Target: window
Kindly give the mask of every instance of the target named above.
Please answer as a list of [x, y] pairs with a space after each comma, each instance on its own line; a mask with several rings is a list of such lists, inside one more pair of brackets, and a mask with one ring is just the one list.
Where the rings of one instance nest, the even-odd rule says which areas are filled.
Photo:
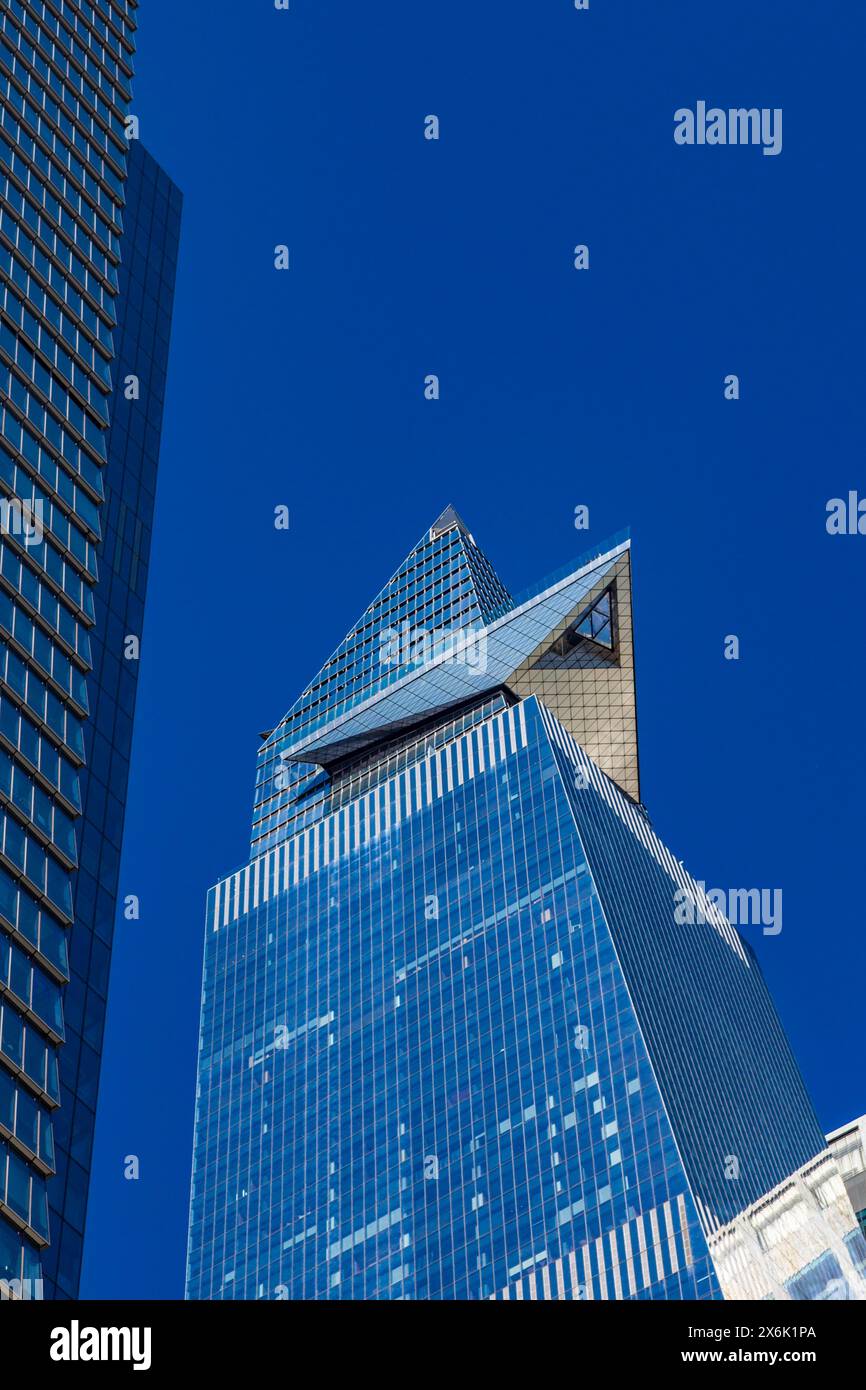
[[606, 648], [612, 652], [614, 647], [615, 604], [613, 587], [610, 587], [597, 602], [578, 619], [553, 645], [550, 650], [552, 654], [562, 657], [566, 657], [583, 642], [587, 641]]

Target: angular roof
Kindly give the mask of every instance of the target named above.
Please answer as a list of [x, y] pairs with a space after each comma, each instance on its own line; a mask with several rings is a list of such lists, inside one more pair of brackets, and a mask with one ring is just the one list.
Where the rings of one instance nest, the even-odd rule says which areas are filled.
[[383, 643], [407, 624], [410, 631], [454, 630], [485, 624], [513, 601], [452, 506], [448, 506], [420, 540], [275, 729], [267, 736], [269, 741], [333, 719], [344, 709], [368, 698], [379, 688], [394, 681], [399, 673], [397, 666], [381, 662]]
[[416, 650], [433, 653], [413, 669], [397, 667], [398, 679], [377, 681], [370, 693], [334, 711], [333, 716], [284, 745], [281, 756], [293, 762], [315, 762], [325, 766], [406, 727], [508, 684], [538, 649], [547, 646], [564, 624], [586, 609], [589, 596], [612, 578], [616, 559], [629, 548], [627, 543], [598, 558], [486, 625], [466, 625], [456, 632], [432, 636], [428, 644], [416, 643]]
[[[449, 504], [429, 528], [275, 729], [267, 735], [259, 752], [257, 798], [252, 842], [275, 841], [294, 804], [320, 786], [321, 768], [330, 769], [357, 754], [504, 687], [516, 698], [537, 693], [593, 759], [635, 800], [640, 800], [631, 629], [630, 543], [626, 533], [613, 537], [517, 598], [511, 596], [455, 509]], [[609, 627], [591, 618], [592, 609], [611, 614]]]

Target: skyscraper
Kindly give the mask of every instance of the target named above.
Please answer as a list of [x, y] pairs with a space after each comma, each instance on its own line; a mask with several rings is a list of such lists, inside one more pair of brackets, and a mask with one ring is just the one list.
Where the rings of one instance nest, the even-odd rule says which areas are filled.
[[[863, 1238], [750, 947], [655, 834], [639, 797], [629, 539], [621, 535], [518, 598], [509, 594], [451, 507], [432, 526], [278, 726], [266, 735], [259, 753], [251, 862], [212, 888], [207, 905], [187, 1286], [189, 1298], [579, 1299], [863, 1296]], [[789, 1190], [816, 1198], [790, 1238]], [[760, 1223], [765, 1198], [783, 1218], [770, 1230]]]
[[60, 1057], [61, 1105], [55, 1123], [57, 1173], [48, 1186], [51, 1242], [44, 1259], [46, 1297], [77, 1297], [111, 950], [117, 906], [119, 870], [140, 660], [128, 655], [128, 639], [142, 636], [181, 218], [181, 193], [139, 141], [130, 143], [121, 263], [118, 269], [118, 320], [104, 500], [101, 512], [103, 535], [98, 551], [99, 582], [94, 592], [96, 622], [91, 635], [93, 671], [88, 680], [90, 715], [84, 729], [85, 763], [79, 775], [83, 813], [79, 829], [79, 867], [73, 882], [73, 923], [70, 947], [71, 979], [64, 996], [65, 1043]]
[[180, 195], [128, 131], [135, 0], [52, 6], [11, 1], [0, 6], [0, 374], [2, 391], [0, 585], [0, 1086], [0, 1277], [5, 1295], [75, 1297], [78, 1286], [138, 665], [179, 227]]

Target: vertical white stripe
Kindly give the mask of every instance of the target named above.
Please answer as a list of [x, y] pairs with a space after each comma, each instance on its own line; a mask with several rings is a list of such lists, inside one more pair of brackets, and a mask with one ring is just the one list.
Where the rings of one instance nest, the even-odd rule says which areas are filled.
[[623, 1241], [625, 1251], [626, 1271], [629, 1286], [628, 1293], [631, 1294], [637, 1292], [639, 1288], [633, 1254], [630, 1222], [626, 1222], [622, 1227]]
[[666, 1274], [663, 1258], [663, 1254], [657, 1214], [657, 1208], [652, 1208], [649, 1213], [651, 1237], [651, 1254], [654, 1260], [656, 1271], [653, 1281], [665, 1279]]
[[568, 1285], [571, 1291], [576, 1295], [579, 1291], [580, 1279], [578, 1271], [576, 1252], [571, 1251], [568, 1256], [569, 1272], [568, 1281]]
[[619, 1254], [615, 1229], [611, 1229], [608, 1234], [608, 1238], [610, 1250], [610, 1267], [613, 1279], [614, 1289], [614, 1297], [616, 1301], [622, 1301], [623, 1293], [619, 1260]]
[[640, 1265], [644, 1289], [652, 1283], [647, 1252], [647, 1246], [643, 1215], [639, 1214], [635, 1220], [640, 1258]]
[[598, 1237], [595, 1242], [597, 1260], [599, 1272], [600, 1298], [607, 1301], [609, 1297], [608, 1291], [604, 1253], [604, 1242], [603, 1237]]
[[690, 1268], [693, 1264], [693, 1259], [689, 1229], [684, 1196], [680, 1193], [677, 1198], [677, 1206], [678, 1210], [679, 1226], [682, 1236], [686, 1266]]
[[663, 1207], [663, 1214], [665, 1223], [667, 1230], [667, 1239], [671, 1269], [673, 1273], [677, 1273], [679, 1269], [679, 1264], [674, 1231], [674, 1221], [669, 1199], [666, 1200]]

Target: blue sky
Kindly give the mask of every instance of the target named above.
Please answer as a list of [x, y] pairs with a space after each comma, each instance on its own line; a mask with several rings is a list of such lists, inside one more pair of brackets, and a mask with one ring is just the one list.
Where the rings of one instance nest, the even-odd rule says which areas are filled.
[[[439, 0], [439, 4], [298, 0], [283, 14], [267, 0], [144, 1], [134, 102], [146, 144], [185, 192], [185, 214], [121, 887], [142, 898], [141, 922], [117, 924], [82, 1294], [180, 1298], [183, 1286], [205, 890], [246, 858], [258, 731], [271, 728], [444, 505], [452, 501], [513, 591], [628, 524], [633, 533], [640, 748], [644, 797], [659, 835], [708, 886], [782, 888], [785, 927], [775, 939], [751, 934], [825, 1128], [866, 1111], [863, 1054], [862, 790], [865, 783], [863, 601], [866, 538], [826, 535], [826, 501], [866, 485], [864, 474], [861, 72], [866, 17], [847, 1], [595, 1], [582, 13], [567, 0]], [[775, 159], [754, 148], [676, 146], [673, 111], [703, 99], [712, 105], [783, 108], [784, 147]], [[292, 270], [273, 270], [275, 244], [290, 245]], [[590, 506], [590, 536], [573, 530], [576, 505]], [[590, 245], [590, 272], [571, 266], [576, 243]], [[441, 117], [439, 143], [422, 139], [425, 115]], [[441, 400], [423, 400], [426, 374], [441, 376]], [[140, 1181], [123, 1180], [123, 1157], [140, 1157]], [[277, 504], [291, 508], [288, 534], [272, 527]], [[740, 661], [723, 660], [724, 637], [740, 637]], [[726, 374], [740, 375], [741, 399], [724, 400]]]

